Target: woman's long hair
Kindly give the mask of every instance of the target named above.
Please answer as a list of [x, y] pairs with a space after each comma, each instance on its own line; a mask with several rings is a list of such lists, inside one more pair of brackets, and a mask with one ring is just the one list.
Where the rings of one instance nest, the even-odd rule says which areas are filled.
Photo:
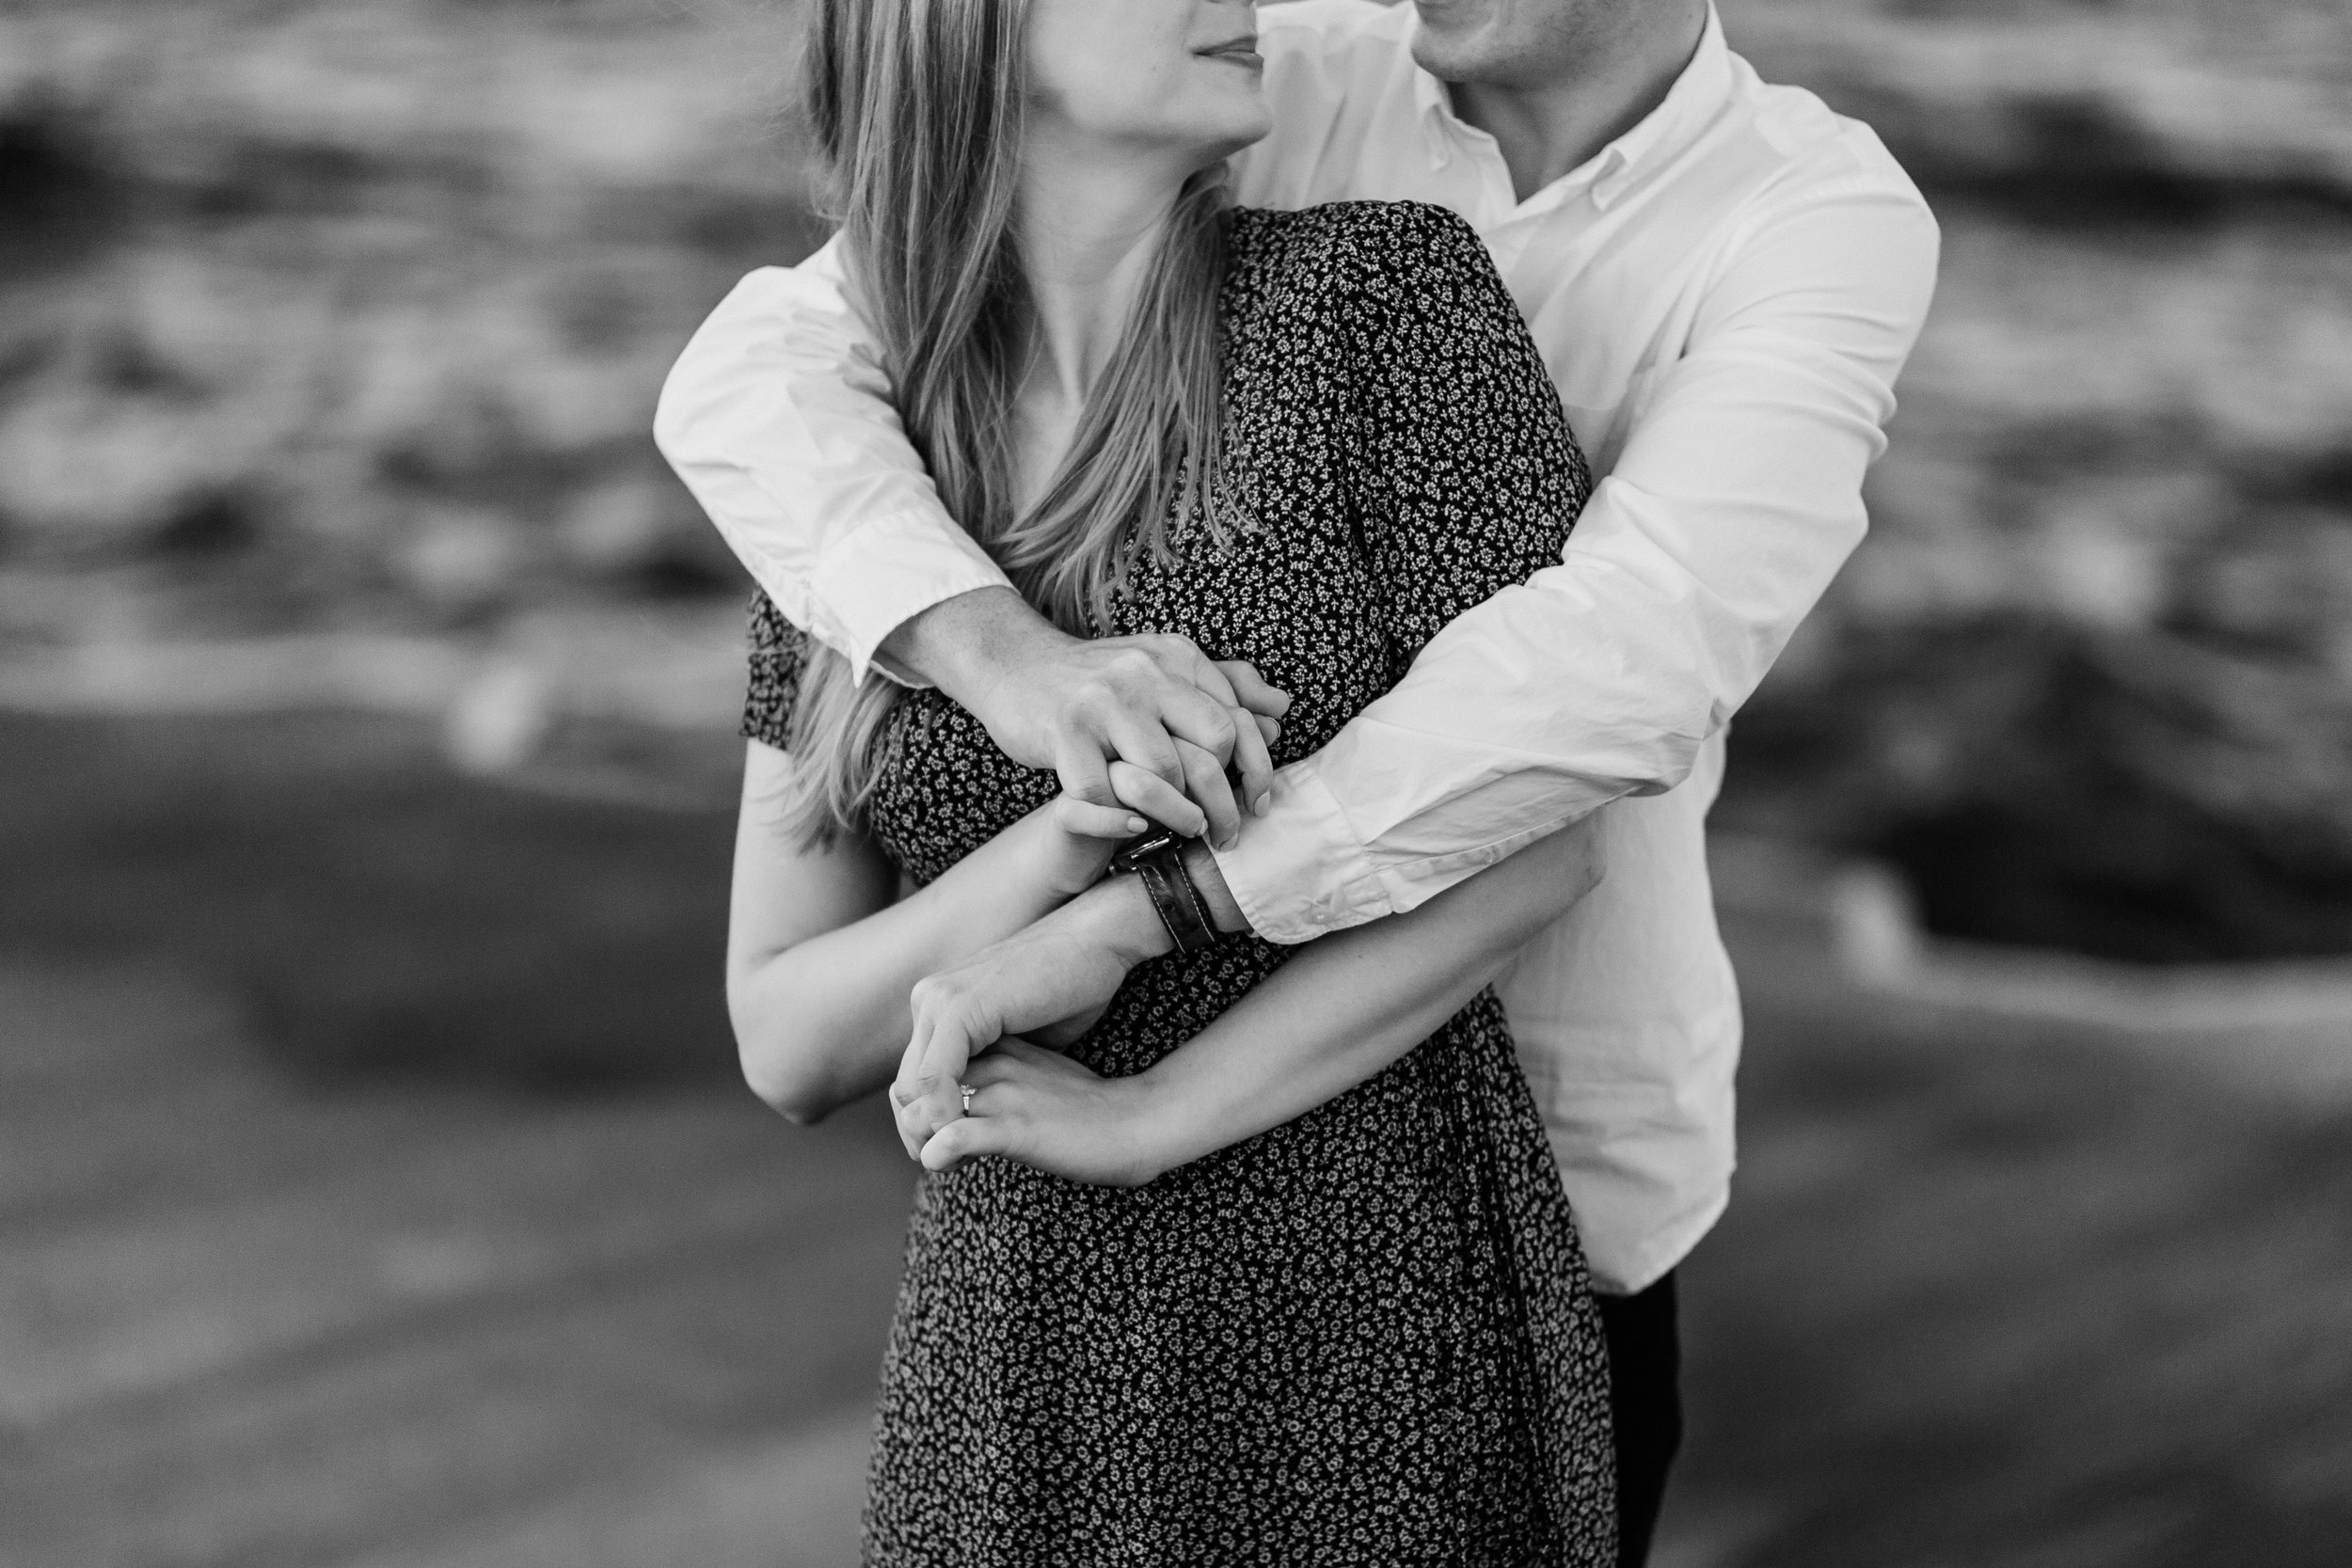
[[[1032, 312], [1014, 230], [1025, 91], [1024, 36], [1029, 0], [811, 0], [804, 91], [851, 275], [882, 348], [904, 431], [933, 478], [946, 509], [999, 563], [1034, 606], [1074, 635], [1098, 633], [1137, 552], [1169, 550], [1169, 518], [1200, 519], [1214, 540], [1224, 532], [1223, 421], [1216, 300], [1224, 271], [1222, 166], [1200, 171], [1184, 183], [1119, 345], [1082, 414], [1069, 451], [1036, 505], [1015, 515], [1010, 415], [1032, 345]], [[862, 818], [879, 766], [878, 744], [898, 689], [882, 675], [853, 682], [846, 659], [811, 642], [789, 739], [799, 766], [787, 812], [805, 842], [821, 843]]]

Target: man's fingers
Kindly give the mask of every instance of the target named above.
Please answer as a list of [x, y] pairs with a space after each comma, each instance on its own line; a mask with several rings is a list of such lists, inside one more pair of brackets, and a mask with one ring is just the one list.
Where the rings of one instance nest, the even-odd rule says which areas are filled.
[[1149, 824], [1131, 808], [1120, 805], [1100, 805], [1065, 795], [1056, 801], [1053, 808], [1055, 825], [1061, 831], [1074, 836], [1119, 841], [1148, 832]]
[[922, 1144], [918, 1159], [929, 1170], [950, 1171], [971, 1157], [1015, 1152], [1020, 1145], [1020, 1131], [1025, 1124], [1019, 1078], [1025, 1064], [1042, 1052], [1020, 1037], [1009, 1036], [999, 1040], [990, 1053], [972, 1061], [961, 1083], [972, 1090], [969, 1114], [962, 1112], [960, 1093], [958, 1114], [939, 1126]]
[[1112, 756], [1150, 772], [1181, 788], [1184, 775], [1174, 740], [1156, 720], [1146, 720], [1124, 710], [1107, 717], [1104, 731]]
[[1274, 768], [1269, 749], [1280, 734], [1279, 717], [1287, 712], [1292, 701], [1287, 694], [1268, 685], [1248, 661], [1232, 660], [1218, 664], [1254, 723], [1243, 725], [1236, 738], [1231, 760], [1233, 770], [1239, 775], [1241, 799], [1251, 813], [1261, 815], [1269, 803]]
[[1279, 720], [1286, 714], [1293, 701], [1288, 694], [1265, 682], [1251, 664], [1239, 660], [1218, 661], [1216, 667], [1226, 678], [1234, 694], [1234, 701], [1240, 705], [1263, 717]]
[[1194, 837], [1205, 831], [1209, 819], [1200, 807], [1180, 789], [1154, 775], [1121, 760], [1111, 764], [1109, 773], [1115, 796], [1120, 802], [1181, 834]]
[[1194, 641], [1180, 634], [1155, 634], [1148, 639], [1149, 645], [1160, 666], [1171, 676], [1199, 689], [1222, 706], [1241, 705], [1226, 669], [1209, 658]]
[[1274, 771], [1269, 748], [1271, 738], [1263, 732], [1261, 725], [1273, 725], [1276, 721], [1252, 714], [1244, 714], [1245, 721], [1239, 728], [1232, 754], [1232, 767], [1238, 781], [1238, 792], [1247, 811], [1262, 816], [1269, 802]]
[[1188, 741], [1178, 743], [1185, 772], [1187, 795], [1203, 809], [1207, 818], [1207, 835], [1217, 847], [1229, 847], [1237, 839], [1240, 826], [1239, 807], [1219, 758]]
[[1212, 753], [1221, 766], [1229, 760], [1239, 731], [1242, 710], [1235, 705], [1221, 704], [1197, 690], [1171, 692], [1162, 710], [1162, 720], [1169, 735], [1180, 742], [1188, 742]]
[[1106, 808], [1118, 802], [1108, 776], [1109, 762], [1102, 741], [1067, 734], [1062, 736], [1055, 768], [1066, 796]]

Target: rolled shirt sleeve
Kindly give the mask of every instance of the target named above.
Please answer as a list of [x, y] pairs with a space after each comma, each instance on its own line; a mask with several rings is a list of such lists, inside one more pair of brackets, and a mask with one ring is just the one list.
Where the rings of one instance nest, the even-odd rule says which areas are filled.
[[[743, 278], [695, 334], [667, 378], [656, 414], [656, 443], [749, 571], [788, 619], [848, 657], [862, 676], [893, 629], [934, 604], [976, 589], [1009, 585], [1005, 574], [946, 512], [899, 421], [874, 336], [857, 307], [836, 238], [798, 267], [759, 269]], [[913, 685], [916, 678], [883, 662], [875, 666]]]
[[1434, 638], [1402, 683], [1355, 720], [1325, 750], [1278, 774], [1271, 809], [1216, 859], [1238, 902], [1260, 935], [1293, 943], [1406, 909], [1622, 795], [1667, 790], [1684, 779], [1703, 745], [1747, 698], [1867, 530], [1860, 482], [1883, 447], [1895, 380], [1923, 321], [1935, 278], [1938, 231], [1924, 205], [1873, 182], [1823, 185], [1736, 238], [1693, 325], [1686, 353], [1661, 374], [1612, 474], [1598, 485], [1558, 565], [1473, 609]]

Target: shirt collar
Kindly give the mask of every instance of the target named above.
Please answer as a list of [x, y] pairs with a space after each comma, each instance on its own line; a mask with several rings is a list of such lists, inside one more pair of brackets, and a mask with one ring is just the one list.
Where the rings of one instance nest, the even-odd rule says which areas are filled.
[[[1729, 53], [1715, 7], [1710, 2], [1701, 38], [1690, 62], [1655, 109], [1608, 146], [1584, 166], [1595, 171], [1593, 192], [1597, 204], [1606, 209], [1638, 180], [1688, 147], [1722, 107], [1731, 94], [1732, 75]], [[1577, 179], [1580, 169], [1565, 178]]]
[[[1443, 167], [1453, 156], [1453, 136], [1455, 129], [1462, 128], [1452, 113], [1450, 97], [1444, 84], [1417, 63], [1412, 64], [1414, 97], [1417, 114], [1432, 169]], [[1420, 25], [1417, 10], [1407, 18], [1406, 40], [1407, 59]]]
[[[1658, 107], [1590, 159], [1530, 198], [1524, 208], [1589, 183], [1596, 204], [1605, 210], [1650, 170], [1688, 146], [1731, 94], [1733, 71], [1718, 12], [1710, 0], [1702, 36], [1692, 58]], [[1454, 138], [1471, 131], [1454, 117], [1444, 83], [1416, 64], [1413, 68], [1416, 108], [1433, 168], [1444, 166], [1455, 152]], [[1420, 24], [1417, 13], [1407, 20], [1407, 50]]]

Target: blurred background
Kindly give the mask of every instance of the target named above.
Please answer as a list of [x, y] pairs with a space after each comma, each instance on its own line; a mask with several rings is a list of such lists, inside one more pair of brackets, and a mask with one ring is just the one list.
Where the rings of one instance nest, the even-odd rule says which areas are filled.
[[[815, 245], [789, 111], [789, 0], [4, 0], [0, 46], [0, 1564], [844, 1564], [852, 1560], [866, 1420], [912, 1176], [873, 1106], [803, 1132], [771, 1119], [737, 1083], [719, 987], [745, 582], [645, 434], [663, 371], [737, 277]], [[2352, 1535], [2352, 31], [2340, 0], [1720, 0], [1735, 48], [1877, 127], [1944, 219], [1945, 281], [1871, 494], [1875, 531], [1738, 726], [1716, 868], [1751, 1016], [1734, 1210], [1683, 1272], [1692, 1427], [1660, 1566], [2341, 1564]]]

